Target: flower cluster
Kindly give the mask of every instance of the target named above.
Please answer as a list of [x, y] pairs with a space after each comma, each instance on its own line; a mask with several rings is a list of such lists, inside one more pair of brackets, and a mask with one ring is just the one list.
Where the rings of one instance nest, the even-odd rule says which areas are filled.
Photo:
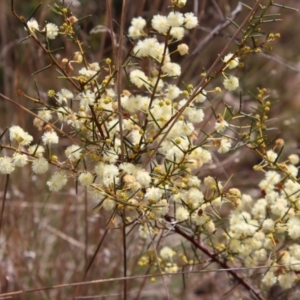
[[[262, 263], [267, 264], [271, 268], [264, 274], [262, 282], [266, 287], [272, 287], [277, 281], [285, 289], [291, 288], [294, 282], [297, 280], [300, 263], [298, 249], [300, 247], [297, 242], [300, 237], [300, 220], [298, 213], [300, 206], [299, 198], [300, 194], [300, 184], [297, 182], [298, 170], [291, 162], [298, 163], [300, 158], [295, 154], [292, 155], [290, 162], [277, 163], [279, 168], [283, 171], [275, 171], [277, 155], [273, 150], [269, 150], [267, 154], [268, 161], [263, 162], [265, 166], [259, 166], [272, 169], [265, 172], [265, 177], [260, 181], [259, 186], [261, 188], [263, 197], [254, 201], [250, 195], [243, 195], [240, 200], [236, 204], [236, 209], [232, 212], [229, 220], [230, 228], [226, 235], [228, 242], [228, 255], [233, 255], [244, 261], [246, 267], [253, 267]], [[288, 242], [288, 248], [277, 253], [274, 249], [278, 244], [286, 244]]]
[[151, 251], [152, 250], [148, 251], [146, 255], [141, 257], [138, 263], [138, 265], [142, 267], [145, 266], [152, 266], [152, 271], [153, 273], [158, 270], [164, 274], [165, 273], [176, 273], [179, 269], [177, 264], [174, 260], [176, 255], [176, 252], [171, 249], [170, 247], [166, 246], [160, 250], [158, 258], [156, 256], [155, 252]]
[[[225, 78], [223, 82], [224, 87], [229, 91], [233, 91], [237, 89], [239, 86], [239, 80], [236, 76], [230, 75], [225, 75], [225, 73], [223, 73], [224, 78]], [[239, 64], [239, 58], [235, 56], [231, 53], [230, 53], [224, 57], [223, 61], [225, 65], [224, 70], [227, 68], [231, 69], [236, 68]]]
[[58, 36], [59, 32], [59, 29], [57, 25], [52, 23], [48, 23], [42, 30], [38, 29], [40, 28], [38, 23], [35, 19], [31, 19], [26, 23], [26, 27], [30, 34], [36, 36], [36, 32], [45, 33], [46, 38], [49, 39], [54, 39]]

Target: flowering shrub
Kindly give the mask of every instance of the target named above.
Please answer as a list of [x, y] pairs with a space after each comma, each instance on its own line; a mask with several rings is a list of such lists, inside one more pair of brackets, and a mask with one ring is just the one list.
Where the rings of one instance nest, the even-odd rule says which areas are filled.
[[[134, 228], [138, 228], [139, 238], [147, 240], [153, 244], [164, 236], [175, 235], [181, 236], [192, 244], [194, 253], [185, 248], [179, 256], [167, 239], [139, 258], [138, 266], [150, 268], [150, 272], [173, 273], [203, 263], [202, 258], [194, 252], [200, 251], [221, 268], [226, 269], [231, 276], [259, 299], [264, 299], [264, 291], [277, 283], [284, 289], [289, 289], [299, 280], [300, 260], [300, 208], [298, 174], [299, 157], [294, 153], [285, 159], [280, 156], [285, 141], [278, 139], [274, 145], [267, 144], [266, 137], [268, 115], [272, 104], [267, 89], [262, 88], [252, 95], [258, 106], [248, 111], [243, 110], [242, 99], [235, 107], [225, 106], [222, 113], [217, 113], [209, 99], [227, 91], [242, 93], [236, 68], [242, 69], [249, 54], [259, 53], [281, 36], [277, 33], [261, 33], [260, 25], [269, 21], [268, 9], [276, 4], [270, 0], [263, 8], [258, 0], [252, 8], [247, 7], [249, 14], [209, 70], [202, 70], [199, 82], [174, 84], [174, 79], [181, 76], [181, 65], [172, 58], [176, 55], [189, 55], [189, 48], [182, 40], [187, 32], [197, 27], [199, 19], [191, 12], [181, 13], [186, 1], [174, 0], [170, 2], [170, 13], [165, 16], [158, 14], [147, 20], [141, 17], [133, 18], [130, 27], [124, 34], [127, 40], [119, 43], [118, 58], [108, 57], [99, 62], [89, 61], [84, 47], [77, 32], [77, 27], [80, 22], [71, 12], [70, 7], [55, 5], [50, 9], [61, 17], [62, 23], [41, 25], [32, 17], [28, 21], [15, 14], [23, 24], [27, 33], [49, 58], [58, 71], [64, 87], [59, 90], [49, 90], [45, 96], [32, 97], [20, 91], [19, 95], [30, 99], [39, 105], [32, 123], [40, 134], [37, 139], [17, 125], [13, 125], [1, 137], [9, 137], [9, 142], [1, 144], [0, 172], [8, 176], [18, 168], [30, 167], [32, 174], [42, 174], [53, 171], [46, 184], [50, 192], [59, 192], [69, 183], [87, 190], [90, 200], [95, 202], [94, 213], [103, 210], [110, 212], [109, 225], [129, 232]], [[262, 161], [253, 168], [265, 176], [258, 184], [262, 196], [257, 200], [234, 187], [234, 182], [224, 183], [214, 176], [200, 176], [203, 166], [211, 164], [214, 156], [246, 148], [256, 152]], [[78, 48], [71, 57], [65, 57], [60, 49], [61, 59], [53, 55], [52, 41], [60, 37], [71, 40]], [[250, 283], [232, 267], [248, 268], [248, 277], [253, 275], [262, 280]], [[204, 128], [204, 123], [211, 108], [215, 119], [213, 128]], [[69, 142], [62, 153], [55, 155], [54, 148], [67, 138]], [[228, 49], [231, 43], [238, 36], [240, 41], [231, 53]], [[125, 56], [122, 49], [126, 42], [132, 46]], [[222, 86], [215, 83], [221, 77]], [[265, 266], [257, 272], [257, 266]]]

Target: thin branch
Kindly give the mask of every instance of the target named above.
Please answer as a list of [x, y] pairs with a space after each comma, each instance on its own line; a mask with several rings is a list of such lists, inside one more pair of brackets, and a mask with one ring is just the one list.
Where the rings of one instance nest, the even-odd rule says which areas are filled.
[[6, 176], [5, 186], [2, 200], [1, 214], [0, 219], [0, 234], [1, 236], [2, 224], [2, 223], [4, 212], [6, 199], [8, 188], [10, 175], [8, 173]]
[[80, 242], [72, 237], [57, 229], [47, 224], [42, 224], [43, 229], [44, 228], [53, 234], [66, 241], [71, 245], [72, 245], [80, 249], [89, 254], [92, 254], [91, 248], [89, 249], [87, 248], [85, 244]]
[[289, 69], [298, 73], [300, 73], [300, 67], [298, 67], [287, 62], [281, 57], [280, 56], [273, 53], [274, 54], [263, 53], [263, 52], [258, 55], [264, 57], [270, 60], [272, 60], [278, 63], [278, 64], [283, 66]]
[[208, 79], [218, 63], [228, 50], [229, 47], [236, 38], [242, 29], [249, 20], [260, 4], [263, 0], [258, 0], [255, 5], [249, 13], [242, 23], [239, 28], [228, 42], [222, 50], [220, 54], [216, 59], [207, 72], [207, 74], [196, 87], [194, 93], [190, 97], [184, 106], [161, 128], [160, 132], [162, 132], [169, 126], [151, 154], [144, 165], [145, 168], [150, 162], [160, 147], [162, 143], [165, 139], [184, 111], [195, 97], [200, 92], [207, 86], [210, 81]]
[[[191, 274], [200, 274], [216, 272], [220, 273], [221, 272], [232, 272], [252, 270], [267, 270], [273, 268], [287, 267], [294, 266], [299, 266], [300, 264], [296, 263], [297, 264], [288, 264], [269, 266], [261, 266], [246, 268], [241, 267], [231, 268], [230, 267], [226, 268], [221, 268], [209, 270], [204, 269], [206, 270], [190, 271], [173, 273], [157, 274], [141, 275], [122, 277], [103, 279], [99, 279], [88, 281], [84, 281], [72, 283], [62, 284], [42, 287], [33, 289], [21, 290], [5, 293], [0, 294], [1, 297], [8, 296], [14, 296], [23, 294], [27, 293], [31, 293], [38, 292], [44, 290], [62, 289], [65, 288], [75, 287], [87, 285], [98, 284], [105, 283], [103, 284], [114, 282], [125, 280], [132, 280], [148, 278], [154, 277], [171, 276], [179, 276]], [[259, 299], [263, 300], [265, 299], [260, 297]]]
[[[89, 271], [100, 249], [104, 241], [109, 229], [107, 227], [103, 235], [100, 240], [98, 245], [89, 263], [85, 270], [84, 274], [82, 278], [82, 281], [83, 283], [86, 278], [87, 274]], [[73, 294], [72, 300], [73, 299], [75, 299], [78, 294], [80, 290], [80, 286], [82, 285], [76, 285], [77, 288], [75, 290]]]
[[122, 64], [123, 51], [124, 37], [124, 31], [125, 23], [127, 8], [127, 1], [123, 0], [122, 11], [120, 29], [119, 47], [115, 59], [116, 68], [117, 72], [116, 77], [117, 75], [116, 86], [117, 91], [118, 109], [119, 131], [120, 135], [121, 147], [121, 161], [124, 161], [125, 155], [125, 147], [123, 139], [123, 118], [121, 100], [121, 94]]
[[[242, 4], [239, 2], [236, 8], [232, 11], [227, 20], [226, 20], [219, 24], [209, 32], [209, 34], [203, 39], [191, 53], [187, 58], [189, 60], [191, 60], [195, 55], [199, 55], [199, 54], [204, 47], [213, 39], [215, 35], [220, 33], [221, 31], [227, 27], [232, 24], [229, 19], [235, 19], [238, 14], [242, 11]], [[248, 16], [247, 18], [244, 20], [248, 20]], [[239, 26], [242, 27], [243, 25]]]
[[[122, 234], [123, 252], [123, 275], [126, 279], [127, 276], [127, 251], [126, 238], [126, 234], [125, 217], [125, 210], [124, 208], [122, 216], [123, 222]], [[126, 300], [127, 300], [127, 281], [125, 280], [123, 283], [123, 299]]]
[[[53, 63], [74, 87], [76, 90], [81, 91], [81, 88], [70, 78], [65, 70], [57, 61], [51, 52], [47, 50], [43, 43], [41, 43], [35, 35], [31, 33], [31, 38], [35, 39], [34, 40], [39, 46], [43, 51], [45, 53], [49, 56]], [[15, 1], [11, 0], [11, 9], [14, 16], [27, 28], [28, 32], [30, 32], [28, 28], [27, 23], [24, 17], [20, 17], [16, 12], [14, 6], [14, 2]], [[40, 3], [38, 7], [41, 5]]]
[[20, 104], [0, 93], [0, 97], [7, 101], [8, 101], [16, 106], [20, 109], [33, 116], [41, 120], [45, 123], [49, 125], [63, 136], [67, 137], [70, 140], [75, 144], [78, 144], [78, 140], [77, 142], [73, 137], [69, 135], [65, 132], [53, 124], [47, 121], [40, 117], [36, 114], [31, 111]]
[[[235, 279], [251, 293], [257, 297], [257, 299], [264, 300], [264, 299], [260, 294], [260, 293], [256, 291], [254, 287], [253, 287], [243, 278], [234, 271], [230, 269], [230, 266], [225, 262], [219, 259], [219, 258], [216, 254], [212, 252], [206, 247], [197, 240], [196, 240], [194, 236], [188, 234], [178, 226], [176, 224], [174, 227], [175, 232], [182, 236], [183, 237], [208, 256], [214, 262], [215, 262], [220, 265], [223, 269], [228, 270], [228, 273], [232, 275], [234, 279]], [[165, 218], [168, 222], [172, 222], [173, 221], [170, 216], [166, 216]]]

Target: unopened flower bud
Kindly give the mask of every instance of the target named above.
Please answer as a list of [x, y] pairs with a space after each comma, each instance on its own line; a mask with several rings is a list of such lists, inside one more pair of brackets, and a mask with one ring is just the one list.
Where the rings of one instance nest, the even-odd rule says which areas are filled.
[[284, 140], [282, 139], [277, 139], [275, 142], [276, 146], [281, 147], [284, 145]]
[[71, 73], [69, 72], [73, 71], [73, 68], [70, 61], [66, 58], [63, 58], [61, 62], [62, 67], [64, 67], [66, 73]]
[[204, 225], [206, 230], [210, 233], [215, 233], [216, 230], [214, 222], [211, 220], [209, 221]]
[[58, 161], [58, 157], [56, 155], [52, 155], [51, 158], [52, 163], [53, 162], [57, 162]]
[[187, 54], [189, 49], [189, 48], [186, 44], [182, 43], [183, 44], [178, 45], [177, 49], [180, 55], [182, 55], [182, 56]]
[[75, 52], [73, 57], [73, 61], [77, 63], [81, 63], [83, 61], [83, 57], [81, 53], [79, 52]]
[[130, 175], [126, 174], [128, 175], [125, 175], [123, 179], [125, 183], [130, 184], [134, 183], [136, 181], [134, 176]]
[[296, 154], [291, 154], [288, 158], [291, 164], [295, 165], [299, 163], [299, 156]]
[[49, 90], [47, 93], [48, 96], [50, 97], [54, 97], [56, 93], [55, 92], [54, 90]]
[[78, 20], [75, 16], [70, 16], [67, 20], [72, 24], [76, 23]]
[[45, 132], [52, 131], [52, 127], [48, 124], [46, 126], [45, 125], [43, 129], [44, 131]]

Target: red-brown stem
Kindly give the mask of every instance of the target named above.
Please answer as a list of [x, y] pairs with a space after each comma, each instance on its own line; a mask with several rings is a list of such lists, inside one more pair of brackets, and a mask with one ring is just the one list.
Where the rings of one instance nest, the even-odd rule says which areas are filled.
[[[228, 273], [235, 279], [244, 287], [251, 293], [255, 295], [259, 300], [264, 300], [264, 299], [260, 294], [259, 292], [258, 292], [243, 278], [230, 268], [227, 263], [221, 260], [215, 253], [211, 252], [209, 248], [204, 245], [203, 245], [197, 240], [196, 240], [194, 236], [188, 234], [178, 226], [174, 225], [174, 230], [175, 232], [183, 237], [191, 243], [198, 249], [208, 256], [212, 260], [210, 261], [215, 262], [218, 264], [224, 269], [228, 269]], [[165, 216], [166, 221], [170, 222], [175, 221], [169, 216]]]

